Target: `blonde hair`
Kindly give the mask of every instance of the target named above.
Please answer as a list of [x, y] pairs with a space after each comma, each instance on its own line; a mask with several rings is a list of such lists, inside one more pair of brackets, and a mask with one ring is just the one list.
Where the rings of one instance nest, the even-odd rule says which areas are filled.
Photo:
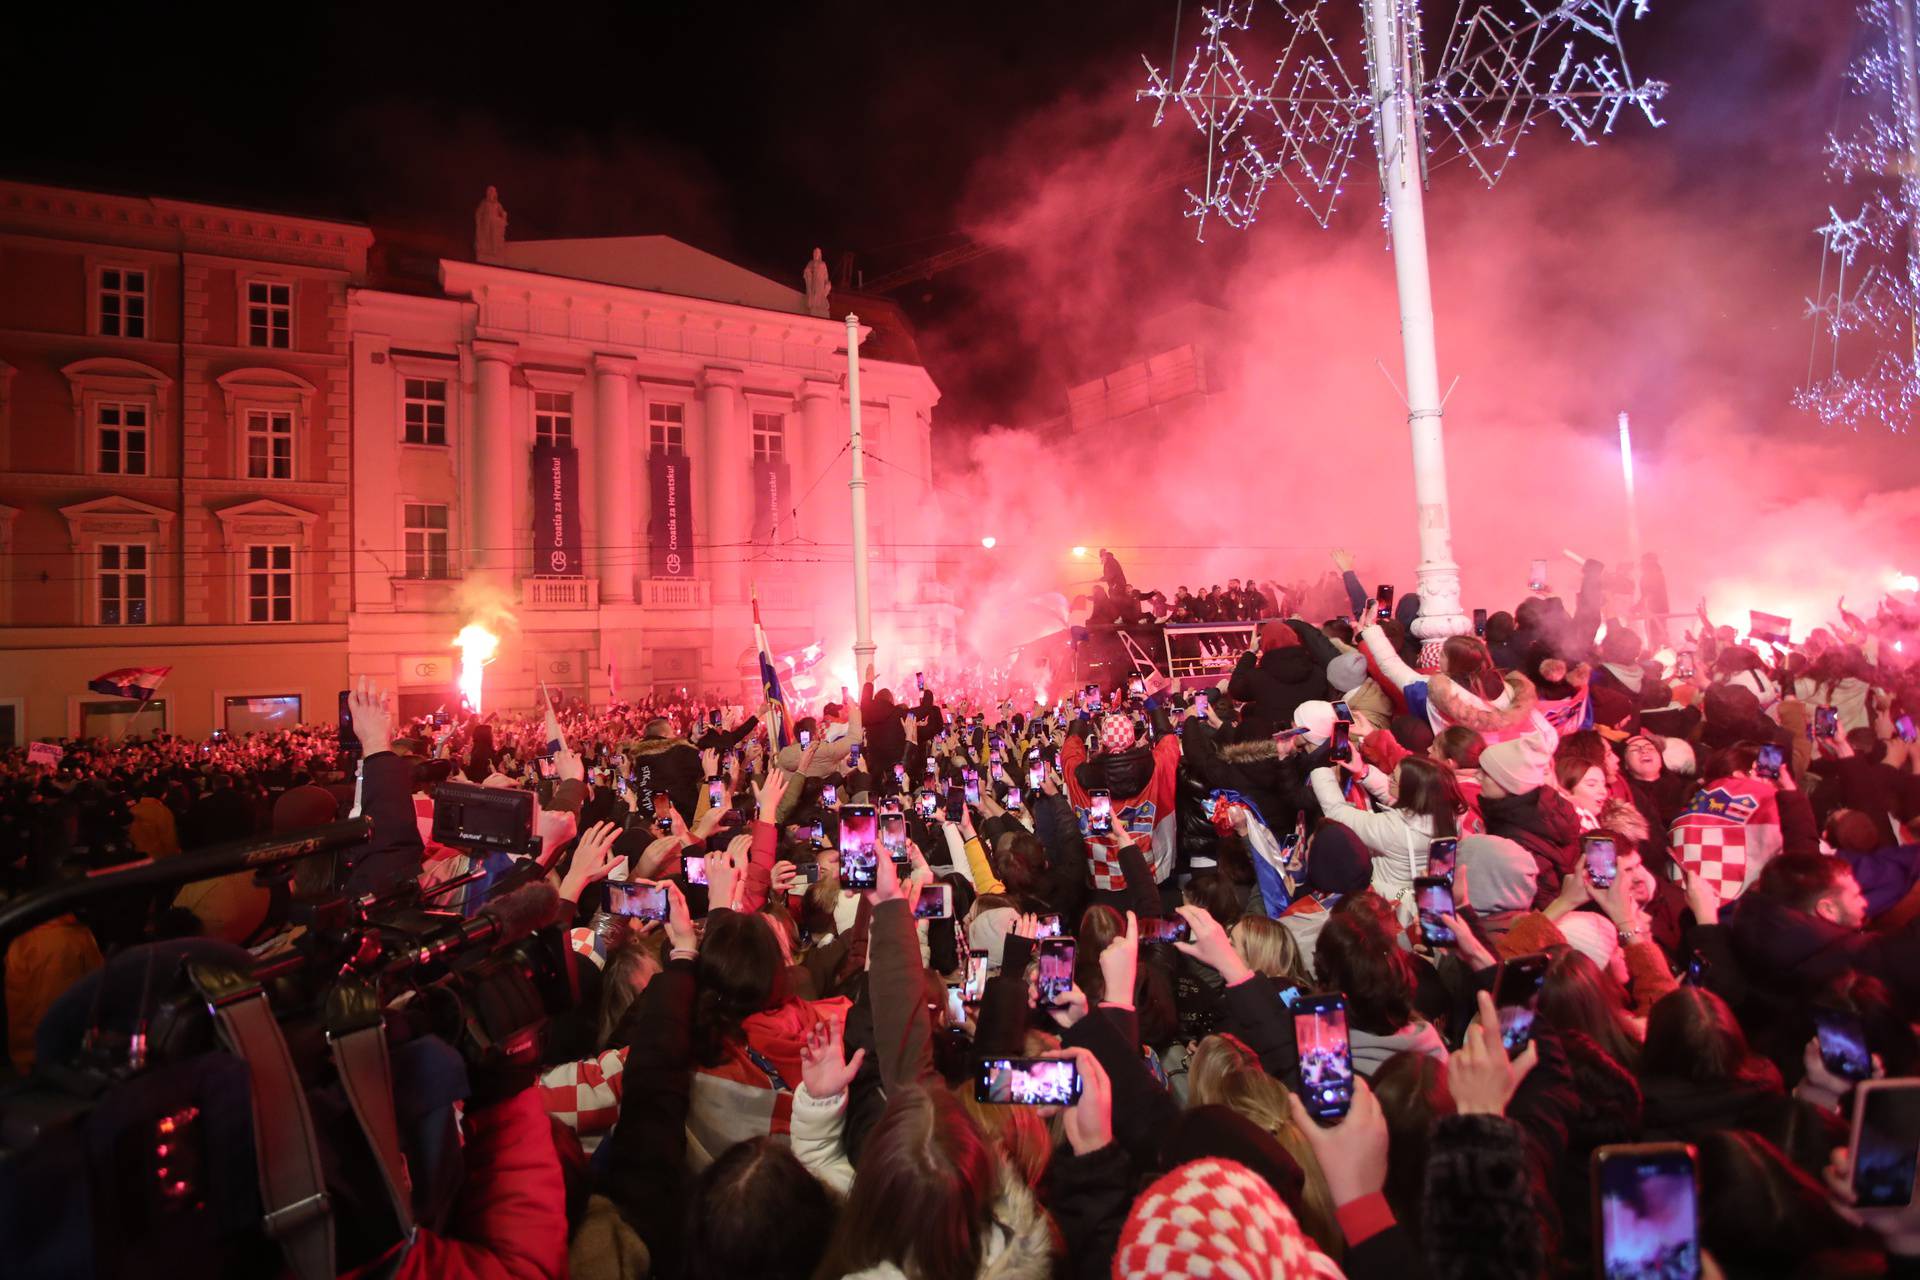
[[1344, 1252], [1344, 1236], [1338, 1224], [1332, 1193], [1304, 1135], [1293, 1124], [1289, 1108], [1290, 1092], [1280, 1080], [1268, 1074], [1253, 1051], [1236, 1037], [1212, 1034], [1201, 1041], [1188, 1061], [1189, 1106], [1222, 1105], [1271, 1135], [1304, 1172], [1304, 1184], [1299, 1216], [1300, 1226], [1328, 1256], [1338, 1261]]
[[975, 1100], [972, 1081], [956, 1086], [953, 1091], [962, 1107], [999, 1151], [1003, 1159], [1029, 1187], [1037, 1189], [1047, 1170], [1056, 1139], [1048, 1124], [1030, 1107], [984, 1105]]
[[1298, 946], [1290, 932], [1276, 920], [1260, 915], [1242, 916], [1230, 932], [1231, 943], [1236, 953], [1257, 973], [1297, 985], [1306, 982]]

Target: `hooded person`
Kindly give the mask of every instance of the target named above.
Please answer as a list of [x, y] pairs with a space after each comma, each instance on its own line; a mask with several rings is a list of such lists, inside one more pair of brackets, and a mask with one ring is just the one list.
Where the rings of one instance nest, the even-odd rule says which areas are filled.
[[1343, 897], [1366, 890], [1372, 875], [1372, 854], [1351, 829], [1338, 823], [1323, 821], [1310, 839], [1306, 851], [1302, 890], [1278, 919], [1295, 942], [1303, 967], [1312, 976], [1312, 960], [1320, 934], [1330, 917], [1331, 910]]
[[1283, 621], [1270, 621], [1260, 628], [1257, 653], [1251, 650], [1241, 656], [1229, 681], [1228, 694], [1247, 705], [1244, 715], [1248, 733], [1276, 733], [1291, 725], [1294, 711], [1302, 702], [1327, 698], [1328, 688], [1326, 668], [1303, 643], [1293, 628]]
[[1099, 725], [1099, 750], [1091, 755], [1079, 734], [1069, 734], [1061, 749], [1060, 771], [1072, 806], [1084, 816], [1090, 807], [1090, 790], [1107, 789], [1111, 798], [1111, 831], [1103, 835], [1083, 829], [1087, 838], [1090, 875], [1093, 889], [1115, 891], [1127, 888], [1117, 852], [1120, 840], [1130, 840], [1145, 858], [1157, 884], [1162, 883], [1173, 873], [1177, 859], [1176, 793], [1181, 751], [1179, 737], [1163, 732], [1150, 744], [1139, 743], [1132, 717], [1116, 713], [1103, 716]]
[[[1465, 905], [1472, 907], [1481, 931], [1502, 955], [1508, 950], [1502, 944], [1519, 920], [1534, 910], [1539, 871], [1534, 857], [1521, 845], [1505, 836], [1483, 835], [1462, 836], [1457, 852], [1457, 861], [1467, 894]], [[1513, 953], [1525, 954], [1525, 949]]]
[[1543, 906], [1557, 895], [1561, 882], [1577, 863], [1580, 822], [1578, 812], [1566, 798], [1548, 784], [1559, 735], [1545, 717], [1537, 714], [1532, 728], [1521, 736], [1486, 747], [1478, 761], [1482, 782], [1480, 809], [1488, 834], [1506, 837], [1526, 849], [1534, 857], [1538, 873], [1534, 905]]
[[1332, 699], [1345, 701], [1357, 722], [1364, 722], [1370, 730], [1386, 728], [1394, 714], [1394, 705], [1380, 685], [1373, 677], [1365, 654], [1355, 649], [1341, 653], [1327, 664], [1327, 679]]
[[1622, 624], [1610, 626], [1599, 647], [1600, 664], [1593, 671], [1591, 684], [1597, 695], [1602, 689], [1620, 693], [1637, 709], [1655, 709], [1666, 706], [1670, 700], [1670, 692], [1661, 678], [1660, 664], [1644, 661], [1644, 646], [1639, 636]]

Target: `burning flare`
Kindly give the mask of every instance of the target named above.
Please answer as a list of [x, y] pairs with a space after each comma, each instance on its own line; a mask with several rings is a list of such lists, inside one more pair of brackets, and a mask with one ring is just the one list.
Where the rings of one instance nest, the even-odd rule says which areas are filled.
[[463, 697], [472, 713], [479, 714], [482, 709], [482, 668], [494, 660], [499, 644], [499, 636], [478, 623], [471, 623], [463, 627], [452, 643], [461, 650], [461, 670], [458, 683]]

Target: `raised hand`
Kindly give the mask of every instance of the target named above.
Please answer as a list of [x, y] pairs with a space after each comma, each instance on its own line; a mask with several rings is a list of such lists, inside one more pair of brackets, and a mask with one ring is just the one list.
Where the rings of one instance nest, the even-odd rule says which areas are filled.
[[864, 1060], [864, 1049], [857, 1049], [850, 1060], [845, 1055], [843, 1026], [834, 1020], [824, 1018], [814, 1024], [801, 1048], [802, 1078], [808, 1093], [817, 1099], [831, 1099], [843, 1094], [857, 1075]]

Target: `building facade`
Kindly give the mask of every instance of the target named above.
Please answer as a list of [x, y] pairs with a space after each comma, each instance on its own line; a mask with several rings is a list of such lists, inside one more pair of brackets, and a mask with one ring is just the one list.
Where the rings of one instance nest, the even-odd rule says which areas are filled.
[[[193, 735], [329, 718], [346, 674], [351, 581], [350, 397], [347, 324], [349, 288], [364, 281], [371, 231], [361, 226], [173, 201], [0, 183], [0, 745], [43, 736], [106, 733], [162, 727]], [[173, 667], [159, 698], [145, 709], [88, 691], [89, 679], [124, 666]]]
[[[399, 686], [405, 711], [428, 712], [453, 698], [455, 631], [474, 620], [500, 633], [503, 647], [485, 677], [485, 706], [528, 706], [541, 686], [597, 701], [682, 688], [736, 690], [743, 701], [755, 700], [751, 603], [756, 597], [773, 647], [849, 654], [852, 638], [848, 426], [844, 321], [809, 315], [803, 294], [664, 236], [506, 243], [482, 263], [441, 258], [430, 287], [354, 289], [349, 309], [354, 405], [354, 580], [349, 669]], [[952, 629], [919, 549], [931, 470], [930, 415], [938, 395], [890, 303], [861, 299], [885, 319], [863, 337], [862, 427], [877, 461], [867, 462], [875, 627], [898, 655], [933, 650]], [[819, 693], [853, 681], [850, 655], [825, 664], [812, 678]]]

